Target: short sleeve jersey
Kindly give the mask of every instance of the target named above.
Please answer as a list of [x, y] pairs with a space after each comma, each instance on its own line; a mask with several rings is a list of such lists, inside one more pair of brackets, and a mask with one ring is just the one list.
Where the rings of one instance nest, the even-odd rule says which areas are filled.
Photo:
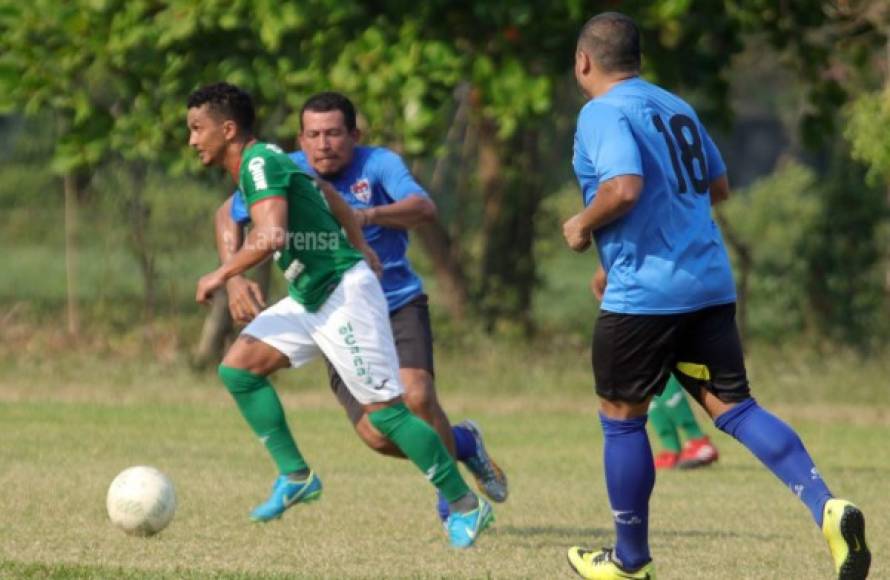
[[580, 113], [575, 136], [573, 166], [581, 188], [585, 206], [593, 201], [600, 184], [620, 175], [637, 175], [643, 178], [643, 188], [637, 203], [627, 214], [596, 231], [594, 235], [602, 263], [607, 273], [607, 286], [601, 309], [612, 312], [631, 314], [668, 314], [695, 311], [709, 306], [734, 302], [736, 294], [729, 261], [720, 232], [711, 216], [709, 183], [725, 173], [726, 168], [718, 150], [690, 105], [671, 93], [639, 78], [633, 78], [619, 83], [603, 95], [588, 102]]
[[[339, 174], [327, 179], [351, 207], [361, 209], [387, 205], [401, 200], [411, 195], [428, 195], [413, 177], [400, 156], [387, 148], [359, 146], [354, 148], [353, 161]], [[421, 280], [413, 270], [406, 255], [409, 240], [407, 230], [370, 225], [363, 229], [364, 236], [381, 260], [384, 270], [381, 282], [390, 311], [395, 311], [423, 292]], [[236, 195], [233, 200], [231, 214], [235, 222], [244, 223], [250, 218]], [[316, 175], [303, 151], [290, 153], [290, 158], [307, 174]]]
[[289, 295], [311, 312], [317, 311], [338, 285], [344, 273], [364, 257], [350, 245], [337, 221], [331, 212], [322, 194], [311, 178], [304, 172], [276, 145], [258, 142], [245, 149], [242, 159], [239, 182], [240, 192], [236, 194], [243, 208], [249, 208], [271, 197], [284, 198], [288, 205], [288, 224], [286, 244], [274, 257], [288, 282]]

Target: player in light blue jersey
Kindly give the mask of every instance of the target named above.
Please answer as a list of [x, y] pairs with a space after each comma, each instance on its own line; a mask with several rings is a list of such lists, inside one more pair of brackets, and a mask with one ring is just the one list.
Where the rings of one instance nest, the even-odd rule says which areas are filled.
[[[407, 259], [408, 229], [436, 218], [436, 206], [396, 153], [386, 148], [357, 145], [361, 135], [356, 125], [356, 111], [349, 99], [339, 93], [325, 92], [309, 97], [301, 111], [300, 150], [289, 155], [304, 171], [331, 184], [352, 208], [366, 239], [383, 264], [382, 286], [388, 303], [406, 403], [410, 410], [434, 427], [453, 455], [470, 469], [482, 491], [495, 502], [505, 501], [508, 491], [506, 475], [487, 453], [479, 428], [472, 420], [452, 426], [440, 405], [435, 391], [432, 339], [427, 297], [423, 291], [422, 283]], [[381, 454], [403, 457], [399, 449], [375, 429], [336, 371], [328, 364], [331, 386], [363, 441]], [[259, 288], [244, 277], [227, 286], [233, 318], [246, 321], [258, 313], [262, 299]], [[240, 228], [250, 220], [242, 197], [237, 192], [217, 212], [217, 235], [240, 240]], [[438, 509], [443, 521], [448, 517], [448, 503], [440, 495]], [[222, 253], [224, 244], [218, 239]]]
[[679, 97], [639, 78], [641, 58], [638, 27], [629, 17], [616, 13], [603, 13], [591, 19], [582, 29], [576, 50], [575, 74], [582, 91], [590, 99], [578, 117], [573, 164], [587, 208], [564, 223], [563, 234], [573, 251], [586, 251], [594, 236], [604, 272], [605, 293], [593, 337], [593, 368], [604, 436], [605, 477], [617, 538], [614, 550], [569, 549], [569, 564], [586, 579], [656, 579], [648, 542], [648, 503], [655, 482], [652, 452], [645, 431], [647, 409], [653, 397], [662, 391], [671, 372], [714, 419], [717, 427], [737, 439], [801, 499], [828, 541], [839, 579], [865, 579], [871, 559], [865, 543], [863, 514], [854, 504], [833, 497], [797, 434], [789, 426], [759, 406], [750, 395], [742, 351], [735, 320], [735, 288], [725, 247], [711, 215], [711, 205], [730, 195], [724, 160], [693, 109]]

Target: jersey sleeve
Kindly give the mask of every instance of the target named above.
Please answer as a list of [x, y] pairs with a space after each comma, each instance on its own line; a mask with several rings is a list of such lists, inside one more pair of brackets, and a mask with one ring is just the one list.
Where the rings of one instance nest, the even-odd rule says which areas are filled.
[[579, 119], [580, 143], [595, 171], [597, 181], [600, 183], [621, 175], [643, 175], [642, 163], [639, 147], [633, 135], [628, 119], [620, 110], [612, 106], [592, 102], [583, 109]]
[[240, 178], [241, 191], [243, 192], [248, 208], [256, 202], [269, 197], [286, 197], [286, 191], [288, 186], [290, 174], [274, 156], [267, 157], [256, 155], [247, 160], [242, 166]]
[[727, 168], [717, 147], [711, 138], [704, 126], [700, 124], [702, 136], [704, 152], [706, 157], [708, 174], [708, 183], [722, 176], [727, 172]]
[[394, 201], [399, 201], [411, 195], [429, 196], [427, 193], [410, 172], [401, 157], [394, 152], [380, 147], [375, 153], [375, 168], [376, 176], [390, 198]]
[[242, 225], [247, 223], [250, 221], [250, 217], [244, 197], [240, 190], [236, 190], [232, 195], [230, 209], [230, 216], [234, 222]]

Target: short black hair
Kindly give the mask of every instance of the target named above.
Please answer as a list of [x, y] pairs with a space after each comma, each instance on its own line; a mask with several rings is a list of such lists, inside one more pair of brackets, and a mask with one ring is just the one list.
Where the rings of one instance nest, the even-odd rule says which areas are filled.
[[219, 82], [199, 88], [189, 96], [187, 103], [189, 109], [198, 107], [207, 104], [209, 109], [227, 120], [233, 120], [239, 128], [248, 133], [252, 132], [255, 119], [255, 110], [251, 96], [245, 91], [234, 85], [223, 82]]
[[607, 73], [622, 72], [639, 72], [641, 65], [640, 33], [637, 24], [629, 16], [616, 12], [604, 12], [593, 17], [584, 25], [578, 39], [578, 46], [591, 56], [602, 71]]
[[340, 93], [331, 91], [316, 93], [307, 99], [302, 107], [300, 115], [301, 129], [302, 127], [303, 116], [306, 111], [321, 112], [340, 111], [343, 115], [346, 128], [350, 131], [354, 131], [357, 127], [356, 120], [356, 110], [352, 102], [344, 95]]

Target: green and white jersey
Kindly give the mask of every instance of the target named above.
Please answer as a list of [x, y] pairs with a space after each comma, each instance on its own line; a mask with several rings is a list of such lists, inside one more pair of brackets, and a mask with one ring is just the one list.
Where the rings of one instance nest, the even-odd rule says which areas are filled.
[[305, 173], [278, 147], [272, 144], [257, 142], [243, 152], [239, 178], [240, 193], [243, 197], [247, 208], [268, 197], [284, 198], [288, 205], [287, 243], [274, 257], [288, 282], [289, 295], [311, 312], [317, 311], [339, 284], [344, 273], [364, 257], [349, 243], [339, 223], [333, 215], [322, 193], [311, 178]]

